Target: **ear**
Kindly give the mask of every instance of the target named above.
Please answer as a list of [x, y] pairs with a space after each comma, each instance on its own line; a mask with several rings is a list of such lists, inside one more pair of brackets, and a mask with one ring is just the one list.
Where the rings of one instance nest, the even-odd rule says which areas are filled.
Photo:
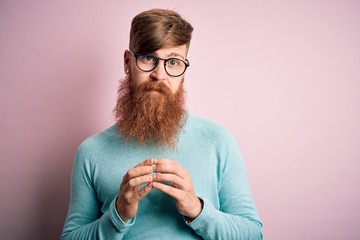
[[130, 61], [131, 53], [127, 50], [125, 50], [124, 55], [124, 70], [129, 69], [130, 67]]

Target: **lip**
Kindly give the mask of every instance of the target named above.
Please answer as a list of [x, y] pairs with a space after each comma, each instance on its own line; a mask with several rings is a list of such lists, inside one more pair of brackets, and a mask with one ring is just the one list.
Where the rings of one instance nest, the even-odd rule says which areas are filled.
[[155, 90], [153, 90], [152, 89], [151, 94], [156, 95], [163, 95], [163, 92]]
[[162, 91], [158, 89], [152, 89], [147, 91], [157, 93], [162, 93]]

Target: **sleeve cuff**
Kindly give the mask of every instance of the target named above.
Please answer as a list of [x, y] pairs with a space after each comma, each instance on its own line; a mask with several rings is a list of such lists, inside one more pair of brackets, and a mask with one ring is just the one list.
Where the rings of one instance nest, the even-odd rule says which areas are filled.
[[211, 202], [210, 202], [206, 199], [202, 199], [203, 201], [203, 208], [201, 212], [197, 218], [190, 222], [185, 221], [187, 225], [196, 231], [198, 229], [202, 228], [207, 225], [210, 220], [210, 222], [212, 221], [211, 219], [216, 214], [215, 212], [217, 211], [214, 207]]
[[118, 213], [116, 208], [116, 204], [117, 196], [116, 196], [110, 205], [110, 210], [109, 208], [110, 214], [110, 218], [112, 223], [119, 232], [123, 232], [125, 231], [135, 223], [135, 218], [137, 217], [132, 218], [125, 222], [122, 220]]

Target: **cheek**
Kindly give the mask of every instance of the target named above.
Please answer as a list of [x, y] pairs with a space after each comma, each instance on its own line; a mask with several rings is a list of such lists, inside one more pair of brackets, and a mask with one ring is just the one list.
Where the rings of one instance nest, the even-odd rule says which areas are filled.
[[170, 80], [170, 87], [173, 93], [176, 93], [180, 88], [183, 83], [183, 78], [181, 79], [174, 79]]
[[174, 94], [178, 91], [179, 87], [177, 84], [173, 84], [171, 87], [172, 93]]
[[138, 85], [148, 80], [150, 75], [150, 73], [144, 72], [138, 69], [138, 68], [135, 61], [131, 61], [130, 64], [131, 77], [133, 82], [137, 85]]
[[137, 69], [135, 69], [132, 74], [132, 81], [134, 81], [136, 85], [138, 85], [149, 80], [150, 78], [149, 73], [141, 72], [137, 71]]

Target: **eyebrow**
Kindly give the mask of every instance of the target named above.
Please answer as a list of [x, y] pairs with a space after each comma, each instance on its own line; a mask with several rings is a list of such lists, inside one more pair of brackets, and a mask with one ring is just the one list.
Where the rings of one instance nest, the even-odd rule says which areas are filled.
[[[184, 58], [181, 54], [174, 52], [171, 53], [166, 56], [166, 58], [177, 57], [182, 58], [180, 59], [185, 60], [185, 56]], [[151, 53], [157, 56], [158, 57], [159, 57], [157, 53], [156, 55], [155, 51], [154, 53]]]
[[185, 59], [181, 54], [174, 52], [173, 52], [168, 55], [166, 56], [169, 57], [182, 57], [180, 58], [184, 60]]

